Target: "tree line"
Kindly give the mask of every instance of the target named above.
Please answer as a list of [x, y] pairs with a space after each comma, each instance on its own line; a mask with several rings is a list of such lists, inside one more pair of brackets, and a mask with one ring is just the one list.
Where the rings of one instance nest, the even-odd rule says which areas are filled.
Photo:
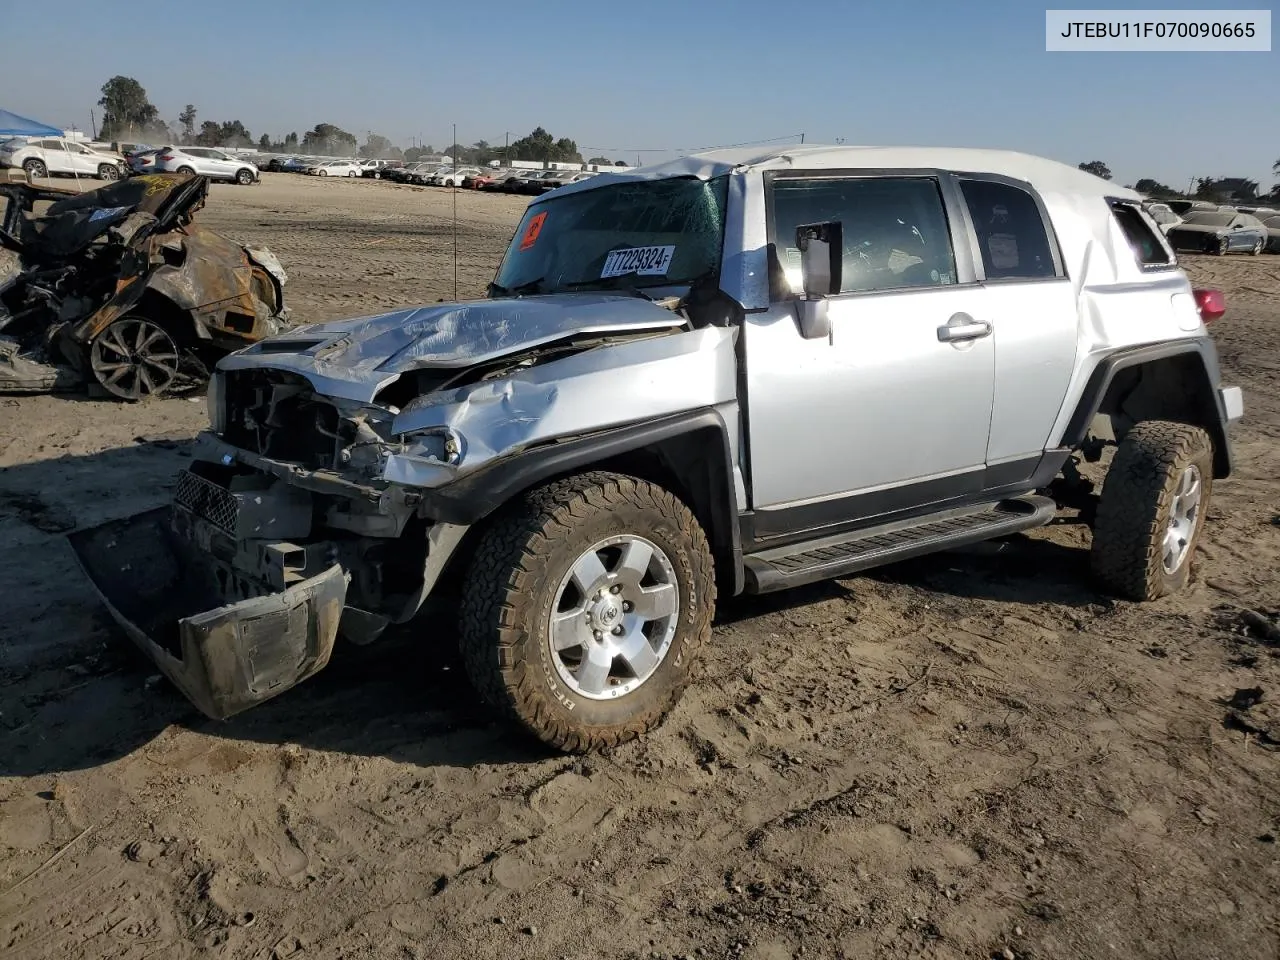
[[[222, 121], [202, 120], [197, 127], [198, 111], [194, 104], [186, 104], [173, 127], [160, 118], [159, 111], [150, 101], [144, 87], [134, 77], [116, 76], [104, 83], [98, 103], [104, 110], [99, 136], [104, 140], [158, 142], [215, 147], [256, 148], [264, 152], [330, 156], [357, 156], [375, 159], [413, 160], [437, 154], [433, 146], [412, 147], [404, 151], [385, 136], [370, 132], [362, 146], [355, 135], [331, 123], [320, 123], [300, 136], [295, 130], [277, 140], [264, 132], [256, 139], [240, 120]], [[576, 142], [568, 138], [557, 138], [539, 125], [528, 135], [506, 145], [492, 145], [482, 140], [467, 146], [457, 145], [447, 150], [459, 164], [483, 165], [493, 161], [529, 160], [584, 163]], [[614, 163], [605, 157], [593, 157], [589, 162], [599, 164]]]
[[[1182, 191], [1151, 178], [1141, 178], [1129, 187], [1147, 196], [1160, 199], [1189, 199], [1204, 200], [1221, 204], [1247, 204], [1280, 203], [1280, 182], [1275, 183], [1267, 194], [1261, 193], [1261, 186], [1258, 181], [1240, 177], [1199, 177], [1194, 179], [1189, 191]], [[1080, 169], [1108, 180], [1112, 179], [1112, 174], [1108, 166], [1102, 161], [1094, 160], [1077, 164]], [[1273, 164], [1272, 173], [1280, 179], [1280, 158]]]

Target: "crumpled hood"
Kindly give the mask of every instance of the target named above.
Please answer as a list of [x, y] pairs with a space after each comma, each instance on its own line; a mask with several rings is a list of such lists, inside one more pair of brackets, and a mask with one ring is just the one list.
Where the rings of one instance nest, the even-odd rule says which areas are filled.
[[368, 402], [378, 390], [406, 371], [422, 368], [464, 368], [577, 335], [596, 334], [603, 335], [680, 327], [684, 319], [652, 302], [634, 296], [603, 293], [580, 293], [462, 302], [419, 307], [348, 320], [299, 326], [222, 359], [218, 369], [229, 370], [262, 367], [290, 370], [306, 376], [321, 394]]

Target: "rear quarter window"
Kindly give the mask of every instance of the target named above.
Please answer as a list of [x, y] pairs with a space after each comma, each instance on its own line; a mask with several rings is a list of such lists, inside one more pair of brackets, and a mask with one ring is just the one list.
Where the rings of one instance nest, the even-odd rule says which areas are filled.
[[1129, 244], [1139, 265], [1144, 268], [1156, 268], [1172, 266], [1174, 260], [1156, 235], [1148, 220], [1135, 205], [1114, 200], [1111, 204], [1112, 214]]

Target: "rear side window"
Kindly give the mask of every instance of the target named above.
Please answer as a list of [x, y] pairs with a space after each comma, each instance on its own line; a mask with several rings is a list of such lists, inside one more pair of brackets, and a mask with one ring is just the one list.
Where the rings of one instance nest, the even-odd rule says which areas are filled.
[[1112, 202], [1111, 207], [1113, 215], [1129, 243], [1140, 266], [1145, 267], [1171, 266], [1172, 258], [1145, 219], [1134, 205], [1121, 202]]
[[995, 280], [1052, 278], [1062, 275], [1054, 259], [1053, 249], [1045, 223], [1034, 197], [1026, 190], [1007, 184], [988, 180], [960, 179], [960, 187], [976, 231], [986, 278]]

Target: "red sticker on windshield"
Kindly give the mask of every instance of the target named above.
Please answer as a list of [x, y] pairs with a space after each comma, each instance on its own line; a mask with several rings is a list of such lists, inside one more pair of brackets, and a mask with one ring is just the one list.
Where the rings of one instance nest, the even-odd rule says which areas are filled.
[[545, 211], [533, 216], [527, 226], [521, 241], [519, 248], [522, 251], [527, 250], [535, 244], [547, 215]]

